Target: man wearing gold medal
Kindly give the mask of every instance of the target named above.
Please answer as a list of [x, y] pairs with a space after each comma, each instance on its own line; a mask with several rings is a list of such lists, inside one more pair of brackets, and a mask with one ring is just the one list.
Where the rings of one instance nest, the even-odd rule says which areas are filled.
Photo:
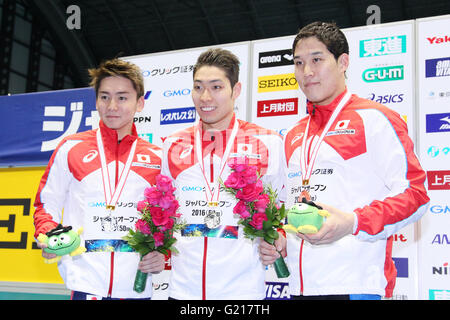
[[231, 171], [226, 162], [237, 157], [248, 157], [250, 165], [257, 165], [263, 183], [270, 183], [280, 198], [284, 180], [281, 163], [282, 155], [282, 139], [277, 133], [236, 118], [234, 111], [235, 101], [241, 92], [241, 84], [238, 80], [239, 74], [239, 59], [228, 50], [210, 49], [200, 55], [194, 68], [192, 98], [200, 119], [194, 126], [174, 133], [166, 139], [164, 145], [162, 173], [174, 179], [181, 212], [187, 224], [177, 242], [178, 254], [172, 255], [172, 268], [169, 289], [169, 297], [175, 299], [263, 299], [265, 295], [265, 267], [259, 255], [260, 240], [251, 240], [244, 238], [242, 228], [237, 225], [239, 218], [232, 212], [237, 200], [220, 188], [219, 179], [226, 180]]
[[293, 47], [295, 75], [301, 89], [308, 99], [308, 115], [289, 130], [284, 139], [285, 163], [287, 167], [287, 207], [302, 201], [303, 197], [310, 198], [331, 213], [317, 233], [288, 235], [287, 248], [287, 258], [291, 273], [289, 286], [292, 297], [298, 299], [378, 299], [382, 296], [391, 297], [395, 283], [396, 271], [391, 256], [393, 234], [406, 225], [415, 222], [426, 212], [429, 202], [424, 183], [426, 177], [414, 153], [413, 144], [408, 135], [406, 124], [397, 113], [382, 105], [350, 93], [346, 86], [345, 73], [349, 65], [349, 53], [347, 39], [335, 24], [316, 22], [301, 29], [294, 40]]
[[[140, 262], [139, 255], [135, 252], [121, 239], [134, 224], [138, 218], [136, 203], [143, 198], [145, 188], [156, 183], [156, 176], [160, 173], [161, 157], [161, 149], [139, 138], [133, 121], [135, 113], [144, 109], [144, 86], [141, 72], [136, 65], [117, 59], [104, 61], [97, 69], [89, 69], [96, 95], [96, 106], [101, 120], [97, 129], [75, 134], [67, 137], [58, 145], [51, 158], [40, 183], [35, 202], [36, 211], [34, 215], [35, 237], [48, 232], [60, 223], [76, 230], [83, 228], [81, 236], [83, 245], [88, 251], [76, 257], [63, 256], [57, 267], [68, 289], [72, 290], [72, 299], [128, 299], [151, 298], [151, 276], [148, 277], [146, 289], [142, 294], [133, 291], [134, 277], [138, 268], [147, 273], [162, 271], [164, 267], [164, 256], [156, 251], [147, 255]], [[45, 259], [54, 258], [54, 255], [41, 251]]]

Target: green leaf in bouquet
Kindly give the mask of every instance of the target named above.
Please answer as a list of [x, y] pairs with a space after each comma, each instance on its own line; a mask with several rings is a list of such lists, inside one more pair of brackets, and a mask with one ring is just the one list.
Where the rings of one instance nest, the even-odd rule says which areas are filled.
[[272, 221], [274, 218], [274, 213], [273, 215], [271, 208], [270, 210], [270, 206], [267, 207], [265, 212], [267, 217], [269, 221]]
[[263, 230], [267, 232], [270, 230], [272, 230], [272, 225], [271, 220], [267, 220], [263, 221]]

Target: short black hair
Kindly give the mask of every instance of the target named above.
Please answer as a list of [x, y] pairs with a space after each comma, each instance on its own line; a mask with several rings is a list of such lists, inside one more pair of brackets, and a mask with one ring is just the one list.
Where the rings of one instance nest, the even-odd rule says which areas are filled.
[[224, 71], [231, 84], [231, 88], [234, 88], [234, 86], [239, 80], [239, 68], [240, 62], [237, 56], [232, 53], [231, 51], [219, 48], [212, 48], [204, 52], [199, 56], [195, 65], [193, 69], [193, 77], [198, 69], [205, 65], [210, 66], [214, 66]]
[[315, 37], [324, 44], [331, 53], [332, 53], [336, 60], [344, 53], [349, 54], [349, 46], [346, 38], [344, 34], [334, 22], [326, 22], [316, 21], [305, 26], [299, 30], [294, 40], [292, 50], [292, 52], [294, 55], [296, 46], [299, 40], [311, 37]]

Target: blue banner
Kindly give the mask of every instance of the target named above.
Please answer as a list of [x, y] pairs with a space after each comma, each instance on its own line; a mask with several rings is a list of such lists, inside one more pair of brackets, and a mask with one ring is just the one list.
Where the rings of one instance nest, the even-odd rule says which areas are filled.
[[99, 118], [95, 106], [95, 91], [91, 88], [63, 90], [13, 95], [9, 96], [0, 96], [0, 126], [2, 133], [0, 137], [0, 167], [29, 166], [46, 166], [54, 150], [60, 141], [68, 135], [98, 127]]

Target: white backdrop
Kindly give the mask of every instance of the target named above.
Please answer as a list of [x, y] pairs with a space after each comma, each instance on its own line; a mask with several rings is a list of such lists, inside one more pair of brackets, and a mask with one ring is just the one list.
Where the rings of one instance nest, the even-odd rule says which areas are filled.
[[[343, 29], [348, 39], [350, 47], [350, 66], [347, 72], [349, 90], [359, 96], [377, 101], [398, 112], [407, 123], [410, 136], [416, 144], [416, 149], [424, 169], [438, 172], [428, 172], [439, 185], [440, 190], [430, 190], [431, 209], [419, 223], [406, 227], [394, 236], [393, 256], [398, 272], [397, 283], [394, 293], [394, 299], [450, 299], [450, 273], [448, 269], [450, 236], [448, 229], [450, 218], [449, 196], [450, 182], [450, 138], [450, 80], [448, 67], [450, 63], [450, 16], [439, 17], [347, 29]], [[291, 36], [216, 46], [228, 49], [236, 54], [241, 61], [240, 80], [244, 86], [236, 105], [236, 112], [238, 117], [275, 130], [282, 134], [305, 114], [305, 98], [296, 84], [290, 51], [294, 35]], [[192, 125], [197, 116], [192, 113], [193, 104], [190, 94], [192, 87], [192, 68], [199, 54], [209, 47], [191, 49], [123, 58], [137, 64], [143, 70], [147, 98], [144, 111], [137, 115], [136, 124], [140, 135], [150, 142], [161, 146], [164, 138], [174, 131]], [[288, 298], [286, 283], [277, 279], [271, 267], [267, 273], [267, 297], [273, 299]], [[154, 299], [167, 299], [167, 283], [170, 270], [155, 277], [154, 286]], [[444, 127], [440, 132], [426, 132], [429, 126], [431, 131], [436, 127]]]
[[427, 169], [429, 195], [431, 199], [430, 209], [421, 221], [420, 225], [419, 258], [419, 298], [433, 300], [450, 299], [450, 269], [448, 265], [450, 261], [450, 15], [441, 17], [417, 20], [416, 28], [417, 42], [417, 93], [418, 99], [420, 156], [422, 165]]

